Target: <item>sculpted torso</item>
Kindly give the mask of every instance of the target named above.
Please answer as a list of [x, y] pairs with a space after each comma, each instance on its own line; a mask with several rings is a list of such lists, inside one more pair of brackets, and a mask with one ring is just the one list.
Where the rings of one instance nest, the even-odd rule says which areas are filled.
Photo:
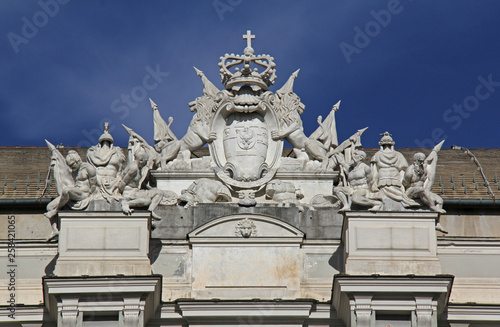
[[409, 179], [409, 183], [411, 187], [415, 187], [418, 186], [423, 187], [425, 181], [427, 177], [427, 175], [424, 169], [420, 171], [416, 171], [414, 167], [411, 167], [412, 171], [410, 181]]
[[91, 192], [92, 179], [95, 179], [96, 171], [94, 167], [93, 167], [89, 164], [85, 162], [81, 164], [81, 166], [76, 175], [75, 182], [75, 187], [80, 189], [82, 192], [89, 193]]
[[124, 162], [124, 156], [119, 148], [96, 147], [89, 149], [88, 157], [89, 161], [93, 163], [96, 168], [97, 174], [99, 176], [106, 177], [115, 178], [121, 169]]
[[368, 186], [368, 181], [366, 177], [367, 173], [367, 168], [369, 172], [369, 168], [366, 164], [362, 163], [359, 163], [356, 167], [352, 168], [352, 169], [348, 174], [348, 181], [350, 186], [354, 188], [363, 188], [361, 187], [367, 188]]

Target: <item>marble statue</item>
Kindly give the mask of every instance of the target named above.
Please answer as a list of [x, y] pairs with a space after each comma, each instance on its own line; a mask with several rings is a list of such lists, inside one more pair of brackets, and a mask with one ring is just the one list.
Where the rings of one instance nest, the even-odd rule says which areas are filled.
[[[406, 169], [403, 181], [408, 197], [415, 199], [419, 199], [429, 207], [433, 211], [443, 213], [447, 212], [442, 208], [443, 202], [441, 197], [431, 191], [435, 179], [438, 153], [441, 148], [444, 141], [443, 141], [436, 145], [427, 157], [422, 152], [415, 153], [414, 157], [414, 161], [412, 165]], [[442, 231], [445, 231], [439, 224], [438, 228]]]
[[135, 160], [136, 154], [138, 151], [142, 150], [146, 152], [148, 159], [146, 166], [150, 169], [154, 169], [160, 167], [160, 158], [154, 147], [150, 146], [146, 140], [130, 128], [122, 124], [122, 125], [129, 135], [128, 151], [127, 158], [127, 164]]
[[170, 127], [173, 121], [173, 117], [169, 117], [168, 121], [168, 125], [161, 116], [157, 104], [150, 99], [149, 98], [153, 112], [154, 128], [154, 148], [159, 154], [159, 165], [161, 169], [166, 169], [167, 162], [171, 160], [176, 157], [179, 151], [180, 147], [180, 143], [175, 134], [171, 131]]
[[135, 151], [134, 157], [134, 161], [130, 161], [127, 165], [122, 174], [115, 182], [112, 187], [112, 191], [118, 190], [122, 197], [120, 200], [122, 211], [129, 216], [133, 211], [132, 207], [144, 207], [148, 206], [148, 211], [150, 211], [153, 218], [157, 220], [162, 219], [154, 211], [162, 199], [162, 191], [155, 188], [150, 184], [150, 178], [149, 169], [147, 165], [148, 161], [148, 156], [146, 151], [144, 148], [140, 148]]
[[189, 189], [182, 190], [181, 194], [178, 200], [179, 204], [183, 205], [187, 208], [191, 206], [195, 206], [200, 203], [230, 202], [232, 201], [232, 197], [229, 189], [222, 182], [205, 178], [201, 178], [193, 182], [188, 188]]
[[161, 155], [161, 167], [167, 169], [167, 163], [172, 160], [177, 159], [176, 168], [183, 167], [186, 169], [190, 168], [189, 164], [192, 151], [199, 149], [216, 138], [216, 134], [210, 130], [210, 123], [216, 104], [215, 98], [220, 91], [211, 83], [201, 71], [194, 67], [197, 74], [201, 78], [204, 87], [203, 92], [203, 96], [197, 98], [189, 104], [190, 110], [195, 113], [185, 135], [179, 140], [170, 129], [173, 118], [169, 119], [168, 126], [159, 113], [157, 105], [151, 100], [152, 107], [154, 112], [155, 144], [155, 148]]
[[389, 199], [398, 203], [404, 208], [418, 206], [420, 205], [406, 195], [404, 187], [402, 183], [404, 175], [408, 166], [408, 163], [402, 154], [394, 149], [394, 142], [391, 136], [387, 131], [382, 136], [380, 143], [379, 141], [380, 149], [372, 158], [371, 163], [373, 179], [374, 180], [372, 190], [375, 192], [380, 191], [384, 204], [384, 209], [387, 210], [391, 207], [387, 199]]
[[126, 162], [122, 149], [113, 145], [114, 140], [113, 139], [109, 132], [109, 124], [105, 123], [103, 133], [99, 139], [98, 144], [89, 148], [87, 152], [87, 161], [96, 168], [97, 181], [97, 185], [100, 197], [109, 201], [113, 199], [119, 200], [119, 196], [116, 189], [113, 188], [117, 178], [121, 174]]
[[298, 75], [299, 70], [296, 70], [289, 78], [282, 88], [277, 91], [275, 105], [279, 123], [279, 130], [270, 131], [273, 139], [285, 139], [293, 146], [295, 156], [302, 160], [306, 160], [315, 159], [321, 161], [321, 170], [325, 171], [328, 164], [328, 158], [327, 154], [330, 150], [338, 145], [335, 118], [335, 112], [339, 109], [340, 101], [334, 106], [324, 122], [321, 116], [317, 117], [319, 126], [308, 138], [304, 133], [302, 121], [300, 115], [304, 112], [305, 106], [297, 95], [293, 91], [293, 87], [294, 81]]
[[301, 190], [296, 188], [292, 183], [283, 181], [278, 179], [275, 179], [266, 184], [266, 197], [278, 203], [278, 207], [288, 207], [292, 204], [296, 205], [300, 213], [304, 210], [303, 206], [300, 204], [299, 200], [303, 198], [304, 196]]
[[351, 160], [348, 164], [345, 160], [343, 155], [337, 153], [335, 156], [341, 167], [344, 172], [345, 179], [343, 182], [343, 186], [334, 187], [333, 191], [340, 201], [343, 206], [339, 211], [351, 211], [351, 203], [357, 204], [363, 206], [370, 206], [370, 211], [376, 211], [381, 209], [382, 202], [376, 199], [376, 195], [371, 192], [373, 181], [371, 168], [362, 161], [366, 158], [366, 153], [361, 150], [356, 150], [352, 156]]
[[51, 221], [52, 231], [47, 240], [51, 240], [58, 236], [59, 232], [57, 226], [57, 222], [55, 218], [59, 210], [63, 208], [68, 203], [72, 209], [79, 210], [85, 209], [88, 205], [91, 198], [91, 194], [95, 190], [96, 184], [96, 169], [88, 163], [82, 161], [78, 153], [71, 149], [65, 159], [55, 146], [46, 140], [48, 146], [52, 153], [51, 161], [50, 165], [53, 171], [53, 175], [56, 182], [56, 187], [58, 196], [47, 205], [47, 211], [44, 215]]
[[[361, 137], [367, 127], [359, 130], [339, 145], [337, 134], [335, 116], [340, 107], [340, 100], [333, 106], [326, 117], [318, 116], [316, 130], [307, 137], [301, 117], [306, 107], [293, 89], [299, 70], [292, 73], [280, 89], [274, 92], [269, 89], [277, 80], [274, 58], [267, 54], [256, 54], [252, 46], [253, 35], [248, 31], [243, 37], [247, 42], [242, 54], [226, 54], [220, 57], [218, 65], [223, 88], [216, 87], [200, 69], [194, 68], [203, 85], [203, 93], [188, 105], [193, 115], [184, 137], [178, 139], [171, 129], [173, 118], [163, 119], [156, 103], [150, 99], [154, 123], [154, 144], [150, 145], [146, 140], [132, 129], [123, 125], [129, 136], [127, 157], [119, 147], [114, 146], [107, 122], [97, 144], [87, 150], [87, 163], [83, 163], [75, 152], [70, 152], [66, 160], [51, 144], [53, 170], [56, 177], [59, 196], [48, 205], [46, 215], [51, 221], [53, 231], [51, 237], [58, 235], [54, 217], [67, 202], [74, 209], [84, 209], [93, 200], [106, 200], [110, 205], [120, 203], [123, 214], [130, 215], [136, 207], [147, 207], [154, 219], [159, 219], [157, 206], [179, 204], [187, 208], [201, 203], [232, 202], [233, 196], [240, 206], [254, 206], [259, 202], [273, 202], [285, 207], [295, 204], [301, 212], [305, 202], [313, 211], [315, 206], [333, 207], [341, 204], [340, 211], [349, 211], [353, 204], [364, 207], [371, 211], [393, 211], [420, 206], [424, 203], [433, 211], [444, 213], [442, 199], [431, 191], [435, 176], [437, 155], [442, 143], [427, 156], [417, 152], [410, 168], [403, 155], [394, 149], [394, 141], [389, 133], [384, 133], [379, 143], [381, 149], [371, 158], [370, 166], [363, 162], [367, 156], [361, 149]], [[283, 157], [283, 141], [287, 141], [293, 146], [293, 154]], [[209, 155], [197, 158], [197, 151], [208, 145]], [[95, 208], [103, 209], [102, 201]]]

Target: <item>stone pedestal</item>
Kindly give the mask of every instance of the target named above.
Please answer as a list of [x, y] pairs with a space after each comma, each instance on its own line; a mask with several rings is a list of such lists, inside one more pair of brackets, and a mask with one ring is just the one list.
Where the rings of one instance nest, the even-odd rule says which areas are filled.
[[60, 224], [60, 231], [58, 249], [58, 257], [54, 271], [57, 276], [79, 276], [86, 275], [91, 276], [136, 275], [151, 275], [150, 261], [148, 257], [150, 228], [150, 212], [144, 212], [134, 213], [129, 217], [120, 212], [98, 212], [72, 211], [72, 212], [59, 212]]
[[438, 214], [433, 212], [346, 212], [343, 225], [343, 241], [345, 245], [345, 273], [356, 275], [370, 275], [374, 274], [389, 275], [405, 275], [409, 274], [420, 275], [433, 275], [441, 273], [441, 267], [437, 255], [437, 245], [435, 224]]
[[[317, 195], [331, 194], [334, 183], [338, 178], [338, 172], [332, 172], [319, 174], [315, 172], [287, 171], [278, 171], [273, 179], [279, 179], [283, 181], [292, 183], [296, 188], [300, 188], [303, 192], [304, 198], [299, 201], [302, 203], [310, 203], [313, 198]], [[188, 188], [195, 180], [202, 178], [207, 178], [217, 180], [215, 173], [212, 171], [188, 171], [173, 172], [153, 171], [152, 173], [157, 182], [157, 186], [159, 189], [172, 191], [181, 195], [181, 191]], [[268, 202], [263, 193], [255, 199], [259, 202]]]

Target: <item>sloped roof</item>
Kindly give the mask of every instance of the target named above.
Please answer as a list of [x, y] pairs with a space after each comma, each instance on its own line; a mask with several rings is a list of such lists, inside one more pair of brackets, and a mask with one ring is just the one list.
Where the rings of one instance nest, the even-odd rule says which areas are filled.
[[[44, 188], [50, 162], [51, 154], [47, 147], [0, 147], [0, 199], [15, 198], [36, 198], [40, 197]], [[491, 199], [492, 197], [489, 193], [477, 164], [464, 150], [456, 149], [442, 149], [439, 154], [436, 179], [432, 190], [444, 198], [467, 199]], [[500, 149], [475, 149], [471, 151], [481, 166], [494, 194], [500, 194]], [[57, 196], [54, 179], [50, 177], [44, 197], [52, 198]], [[420, 151], [428, 154], [431, 150], [407, 149], [397, 149], [405, 156], [411, 165], [413, 154]], [[76, 150], [85, 161], [87, 148], [61, 148], [61, 154], [66, 155], [69, 150]], [[208, 148], [204, 148], [192, 154], [197, 158], [208, 154]], [[368, 159], [379, 149], [365, 149]], [[291, 149], [286, 149], [282, 152], [285, 156], [291, 153]], [[123, 149], [125, 154], [127, 149]]]

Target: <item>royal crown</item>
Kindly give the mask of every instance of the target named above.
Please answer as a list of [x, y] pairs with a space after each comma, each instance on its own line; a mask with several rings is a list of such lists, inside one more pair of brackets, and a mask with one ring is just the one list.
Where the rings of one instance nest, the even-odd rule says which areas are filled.
[[[267, 92], [270, 85], [274, 84], [276, 78], [274, 58], [269, 55], [254, 55], [254, 50], [251, 45], [251, 41], [256, 36], [251, 34], [251, 31], [247, 31], [247, 34], [242, 37], [247, 40], [247, 46], [244, 50], [244, 55], [225, 54], [222, 58], [221, 56], [219, 64], [222, 82], [227, 90], [231, 90], [234, 86], [249, 85], [256, 91], [255, 86]], [[254, 66], [258, 66], [264, 69], [263, 71], [259, 72], [259, 68]]]

